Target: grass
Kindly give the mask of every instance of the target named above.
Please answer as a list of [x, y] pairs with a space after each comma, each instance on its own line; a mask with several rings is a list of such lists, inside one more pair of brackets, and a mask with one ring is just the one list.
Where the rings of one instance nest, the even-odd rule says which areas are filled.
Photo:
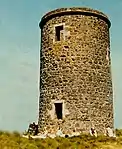
[[29, 138], [29, 139], [21, 137], [21, 135], [17, 132], [16, 131], [14, 132], [13, 133], [0, 131], [0, 149], [122, 149], [122, 130], [120, 130], [116, 129], [116, 132], [117, 138], [110, 138], [103, 136], [98, 136], [97, 138], [89, 136], [90, 135], [83, 135], [83, 134], [77, 137], [67, 138], [62, 138], [58, 137], [54, 139], [49, 138], [43, 139], [35, 139]]

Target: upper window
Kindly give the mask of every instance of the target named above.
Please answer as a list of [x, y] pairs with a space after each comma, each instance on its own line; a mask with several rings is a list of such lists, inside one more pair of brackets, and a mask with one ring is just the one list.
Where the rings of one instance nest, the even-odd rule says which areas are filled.
[[55, 41], [61, 41], [61, 37], [63, 36], [63, 32], [62, 32], [64, 28], [63, 25], [58, 25], [60, 26], [55, 26]]

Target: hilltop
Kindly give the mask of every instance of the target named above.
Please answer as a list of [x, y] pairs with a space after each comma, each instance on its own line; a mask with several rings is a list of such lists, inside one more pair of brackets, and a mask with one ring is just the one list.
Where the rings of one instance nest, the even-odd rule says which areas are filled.
[[122, 130], [116, 130], [116, 132], [117, 138], [109, 138], [104, 136], [100, 136], [96, 138], [94, 137], [88, 136], [90, 135], [85, 135], [81, 134], [81, 135], [77, 137], [67, 138], [62, 138], [58, 137], [54, 139], [49, 138], [43, 139], [36, 139], [28, 138], [30, 139], [24, 138], [22, 137], [20, 133], [16, 132], [11, 133], [7, 132], [0, 131], [0, 149], [122, 149]]

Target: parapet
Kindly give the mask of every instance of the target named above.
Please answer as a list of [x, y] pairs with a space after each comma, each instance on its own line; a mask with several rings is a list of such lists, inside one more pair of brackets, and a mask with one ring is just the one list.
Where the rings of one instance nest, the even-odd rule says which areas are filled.
[[70, 8], [62, 8], [51, 11], [44, 15], [41, 20], [39, 24], [39, 25], [41, 29], [44, 25], [46, 21], [47, 22], [48, 20], [53, 18], [53, 17], [65, 15], [71, 15], [76, 14], [87, 15], [85, 16], [90, 15], [95, 16], [102, 19], [107, 23], [110, 28], [111, 24], [110, 21], [107, 16], [108, 15], [106, 15], [103, 13], [97, 10], [91, 9], [92, 8], [78, 7], [74, 7]]

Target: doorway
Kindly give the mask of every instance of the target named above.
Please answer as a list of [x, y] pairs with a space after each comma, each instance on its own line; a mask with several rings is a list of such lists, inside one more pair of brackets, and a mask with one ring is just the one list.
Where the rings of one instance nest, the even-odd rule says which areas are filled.
[[55, 111], [57, 118], [58, 119], [62, 119], [62, 103], [55, 103]]

